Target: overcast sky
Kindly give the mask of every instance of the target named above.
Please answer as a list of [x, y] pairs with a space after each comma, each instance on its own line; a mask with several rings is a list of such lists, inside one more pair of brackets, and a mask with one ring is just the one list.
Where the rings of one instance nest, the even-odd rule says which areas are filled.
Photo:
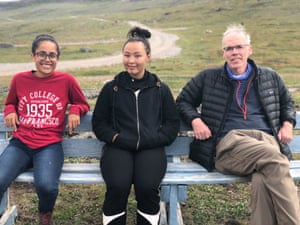
[[16, 2], [21, 0], [0, 0], [0, 2]]

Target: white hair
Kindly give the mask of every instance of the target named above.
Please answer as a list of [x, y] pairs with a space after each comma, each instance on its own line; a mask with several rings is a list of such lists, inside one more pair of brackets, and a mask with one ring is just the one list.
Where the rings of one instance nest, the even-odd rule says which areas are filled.
[[227, 28], [225, 32], [223, 33], [222, 46], [224, 43], [224, 37], [231, 33], [240, 33], [244, 35], [247, 41], [247, 45], [248, 43], [250, 46], [251, 40], [250, 35], [246, 30], [244, 26], [240, 24], [232, 24], [228, 26], [227, 27]]

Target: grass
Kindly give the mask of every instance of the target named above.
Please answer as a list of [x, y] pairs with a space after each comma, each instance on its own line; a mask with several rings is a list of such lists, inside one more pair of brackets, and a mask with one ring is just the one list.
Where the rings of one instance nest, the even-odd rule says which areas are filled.
[[[188, 197], [186, 203], [181, 205], [184, 223], [187, 225], [222, 225], [226, 221], [232, 219], [238, 220], [241, 224], [245, 225], [249, 224], [250, 211], [249, 206], [250, 202], [250, 184], [246, 183], [222, 185], [193, 185], [188, 187]], [[102, 185], [80, 185], [60, 184], [60, 193], [55, 208], [54, 217], [56, 225], [97, 225], [101, 224], [101, 217], [102, 213], [101, 208], [104, 197], [105, 187]], [[14, 183], [10, 188], [12, 199], [11, 204], [17, 205], [19, 216], [16, 225], [28, 225], [37, 224], [37, 198], [32, 184], [26, 184]], [[132, 192], [130, 196], [127, 210], [128, 216], [127, 224], [131, 225], [135, 224], [136, 203]], [[298, 188], [300, 188], [300, 184], [298, 181]]]
[[[191, 225], [209, 225], [220, 224], [228, 219], [234, 218], [247, 222], [250, 212], [248, 206], [248, 192], [249, 186], [246, 184], [238, 184], [236, 185], [195, 185], [189, 187], [189, 192], [188, 201], [182, 206], [183, 216], [185, 223]], [[100, 185], [68, 185], [60, 186], [61, 191], [56, 204], [54, 216], [55, 224], [60, 225], [97, 225], [101, 224], [101, 211], [102, 201], [104, 197], [104, 186]], [[17, 205], [19, 212], [19, 218], [16, 225], [31, 225], [37, 223], [37, 198], [32, 184], [14, 184], [11, 188], [11, 193], [13, 192], [14, 198], [12, 203]], [[128, 206], [128, 224], [132, 225], [135, 224], [135, 215], [136, 205], [133, 193], [131, 193]], [[193, 199], [202, 199], [202, 201], [193, 201]], [[24, 190], [28, 191], [24, 195]]]
[[[0, 43], [11, 44], [12, 48], [0, 48], [0, 63], [29, 62], [30, 47], [32, 39], [39, 33], [48, 33], [54, 35], [61, 44], [62, 50], [62, 60], [99, 57], [119, 53], [129, 27], [127, 21], [132, 20], [138, 21], [150, 27], [178, 35], [179, 39], [176, 44], [182, 48], [180, 56], [164, 59], [153, 59], [148, 70], [155, 72], [169, 85], [175, 97], [184, 84], [195, 74], [204, 68], [222, 64], [221, 37], [226, 26], [231, 23], [244, 23], [251, 34], [254, 51], [253, 58], [258, 64], [271, 67], [278, 72], [291, 90], [298, 109], [300, 104], [300, 69], [299, 62], [300, 30], [300, 19], [299, 15], [300, 7], [298, 0], [230, 0], [226, 1], [218, 0], [168, 0], [152, 1], [142, 0], [138, 1], [100, 0], [82, 1], [78, 0], [68, 1], [31, 1], [26, 5], [21, 4], [16, 7], [1, 5], [0, 10], [0, 30]], [[249, 184], [236, 184], [234, 185], [194, 185], [189, 187], [188, 200], [182, 208], [184, 220], [187, 225], [218, 225], [229, 219], [234, 218], [247, 224], [249, 220]], [[67, 225], [100, 224], [101, 208], [104, 195], [104, 186], [92, 185], [61, 185], [61, 191], [58, 198], [54, 216], [56, 224]], [[13, 184], [11, 188], [12, 203], [17, 205], [19, 212], [18, 225], [31, 225], [37, 223], [37, 199], [32, 184]], [[100, 90], [105, 80], [109, 79], [123, 68], [121, 64], [116, 66], [72, 70], [68, 71], [74, 74], [84, 89], [95, 89]], [[134, 224], [135, 206], [134, 196], [131, 194], [128, 207], [130, 225]], [[12, 74], [1, 77], [0, 88], [6, 88], [9, 84]], [[89, 48], [92, 52], [82, 53], [79, 48]], [[0, 99], [2, 103], [6, 93], [0, 92]], [[95, 100], [90, 98], [90, 103], [93, 107]]]

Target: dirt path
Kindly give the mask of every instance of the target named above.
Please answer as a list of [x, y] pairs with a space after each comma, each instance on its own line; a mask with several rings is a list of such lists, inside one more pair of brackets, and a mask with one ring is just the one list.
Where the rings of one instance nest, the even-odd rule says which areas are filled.
[[[144, 25], [134, 21], [127, 22], [132, 26], [138, 26], [149, 29], [152, 34], [150, 41], [152, 50], [152, 58], [163, 58], [175, 56], [180, 54], [181, 48], [177, 47], [175, 43], [179, 38], [175, 35], [167, 33], [154, 29], [149, 28]], [[105, 57], [88, 59], [75, 60], [63, 61], [59, 61], [57, 68], [57, 70], [63, 70], [85, 68], [92, 67], [107, 66], [122, 63], [122, 58], [121, 54], [118, 55], [114, 55]], [[34, 65], [33, 63], [0, 63], [0, 75], [12, 75], [18, 72], [33, 69]]]

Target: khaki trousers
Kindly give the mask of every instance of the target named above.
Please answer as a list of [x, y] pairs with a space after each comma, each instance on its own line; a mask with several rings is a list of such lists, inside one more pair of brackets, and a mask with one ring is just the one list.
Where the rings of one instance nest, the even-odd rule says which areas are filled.
[[264, 132], [253, 130], [233, 130], [228, 133], [218, 144], [216, 148], [216, 169], [221, 172], [227, 174], [233, 174], [243, 176], [252, 175], [251, 184], [251, 207], [252, 213], [250, 223], [252, 225], [300, 225], [300, 211], [299, 200], [297, 192], [297, 188], [289, 171], [289, 160], [280, 151], [279, 146], [274, 137]]

